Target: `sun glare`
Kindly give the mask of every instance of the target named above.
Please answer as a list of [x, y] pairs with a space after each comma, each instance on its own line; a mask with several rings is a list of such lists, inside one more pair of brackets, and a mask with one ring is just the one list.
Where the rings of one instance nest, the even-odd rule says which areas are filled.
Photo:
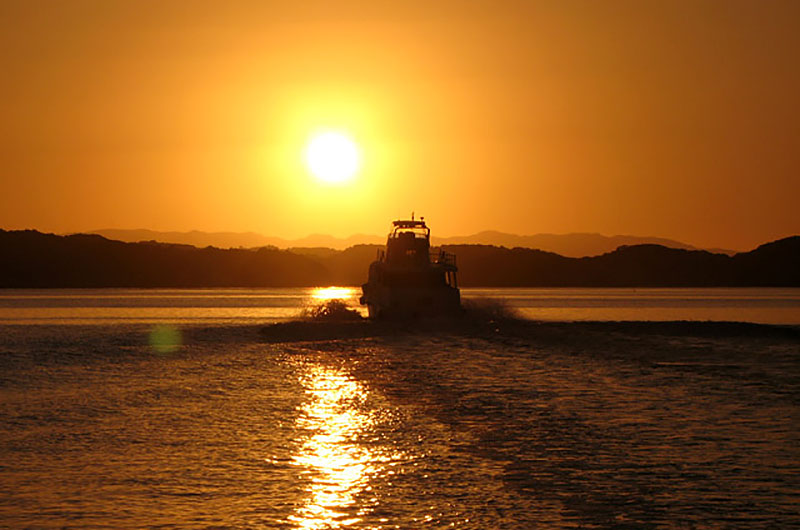
[[336, 299], [347, 299], [354, 298], [356, 293], [355, 289], [344, 287], [327, 287], [325, 288], [316, 288], [312, 293], [312, 297], [316, 300], [320, 300], [324, 301]]
[[314, 176], [321, 181], [329, 183], [344, 183], [349, 181], [354, 177], [360, 166], [360, 153], [356, 144], [348, 135], [338, 132], [330, 131], [317, 134], [311, 138], [306, 148], [305, 157], [309, 169]]

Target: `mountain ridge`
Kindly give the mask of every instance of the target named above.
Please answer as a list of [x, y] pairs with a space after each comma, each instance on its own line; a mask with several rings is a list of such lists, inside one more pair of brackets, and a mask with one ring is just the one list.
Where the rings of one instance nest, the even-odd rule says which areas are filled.
[[[704, 249], [672, 239], [656, 237], [623, 235], [607, 236], [597, 233], [585, 233], [517, 235], [494, 230], [487, 230], [471, 235], [442, 237], [432, 236], [432, 245], [483, 244], [512, 248], [517, 247], [543, 250], [557, 253], [566, 257], [576, 257], [595, 256], [612, 251], [622, 245], [653, 244], [689, 250], [704, 250], [731, 255], [737, 252], [729, 249], [712, 248]], [[300, 248], [327, 248], [342, 250], [358, 244], [385, 244], [385, 236], [355, 234], [345, 238], [340, 238], [325, 234], [311, 234], [303, 238], [289, 239], [263, 235], [253, 232], [204, 232], [195, 230], [187, 232], [168, 232], [143, 229], [104, 229], [87, 232], [111, 239], [127, 242], [154, 241], [179, 244], [188, 244], [199, 247], [236, 248], [252, 248], [270, 246], [283, 249]]]

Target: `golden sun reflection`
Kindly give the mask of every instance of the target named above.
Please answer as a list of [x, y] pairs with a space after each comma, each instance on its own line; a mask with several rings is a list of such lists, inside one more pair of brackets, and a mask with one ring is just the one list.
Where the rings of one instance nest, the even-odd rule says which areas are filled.
[[324, 288], [316, 288], [312, 293], [312, 298], [324, 301], [335, 299], [347, 299], [354, 298], [357, 291], [355, 288], [343, 287], [326, 287]]
[[381, 472], [385, 464], [394, 458], [390, 453], [359, 444], [358, 437], [366, 433], [375, 421], [364, 409], [364, 402], [368, 394], [367, 390], [343, 371], [321, 366], [311, 366], [301, 381], [311, 399], [301, 407], [301, 414], [295, 425], [307, 436], [293, 458], [294, 465], [301, 467], [310, 480], [308, 500], [289, 519], [302, 529], [343, 528], [359, 522], [362, 516], [369, 512], [369, 508], [356, 506], [357, 495], [370, 489], [368, 484], [371, 477]]

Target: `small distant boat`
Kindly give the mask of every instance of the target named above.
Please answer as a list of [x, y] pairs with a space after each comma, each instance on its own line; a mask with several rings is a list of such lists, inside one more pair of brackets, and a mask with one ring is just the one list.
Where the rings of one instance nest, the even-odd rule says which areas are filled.
[[387, 238], [386, 248], [378, 252], [377, 260], [370, 264], [367, 283], [363, 284], [360, 304], [367, 305], [369, 318], [376, 319], [413, 318], [428, 316], [458, 313], [461, 309], [455, 256], [442, 250], [432, 255], [430, 248], [430, 231], [423, 218], [415, 220], [413, 214], [411, 220], [397, 220], [392, 222], [392, 229]]

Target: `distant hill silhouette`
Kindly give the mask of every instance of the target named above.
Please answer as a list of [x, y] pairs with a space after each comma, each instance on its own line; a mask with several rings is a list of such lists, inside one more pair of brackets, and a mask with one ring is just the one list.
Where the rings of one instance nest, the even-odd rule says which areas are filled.
[[624, 245], [632, 245], [653, 244], [673, 248], [692, 250], [706, 250], [717, 253], [734, 254], [735, 251], [724, 249], [702, 249], [674, 240], [655, 237], [647, 237], [624, 235], [606, 236], [594, 233], [545, 234], [525, 235], [517, 235], [494, 231], [485, 231], [473, 235], [441, 238], [433, 237], [431, 242], [437, 245], [449, 245], [472, 244], [499, 246], [510, 248], [523, 248], [536, 249], [556, 253], [566, 257], [578, 257], [595, 256], [610, 252]]
[[386, 236], [375, 236], [358, 234], [345, 238], [337, 238], [333, 236], [322, 234], [313, 234], [303, 238], [292, 240], [283, 238], [267, 236], [252, 232], [237, 233], [233, 232], [204, 232], [200, 231], [178, 232], [166, 232], [141, 229], [104, 229], [91, 232], [113, 240], [128, 242], [155, 241], [164, 243], [185, 244], [200, 247], [212, 246], [223, 249], [230, 248], [252, 248], [270, 246], [283, 249], [292, 248], [327, 248], [341, 250], [357, 244], [383, 244]]
[[101, 236], [84, 234], [61, 236], [30, 231], [0, 231], [0, 287], [221, 287], [225, 286], [262, 287], [315, 286], [329, 281], [328, 272], [322, 264], [305, 256], [272, 248], [254, 250], [205, 248], [152, 242], [130, 243], [109, 240]]
[[[151, 242], [131, 243], [110, 240], [98, 235], [59, 236], [32, 231], [0, 231], [0, 287], [276, 287], [330, 285], [359, 285], [366, 279], [367, 269], [381, 245], [356, 245], [342, 251], [320, 248], [297, 248], [291, 251], [272, 248], [250, 249], [223, 249]], [[632, 287], [727, 286], [800, 286], [800, 236], [792, 236], [731, 256], [696, 250], [676, 249], [654, 244], [622, 246], [613, 251], [594, 257], [573, 258], [539, 250], [481, 245], [444, 245], [445, 250], [456, 253], [460, 270], [459, 277], [461, 286], [628, 286]]]
[[571, 258], [538, 250], [469, 245], [451, 245], [442, 247], [458, 255], [461, 285], [512, 286], [680, 287], [721, 286], [800, 286], [800, 236], [793, 236], [763, 245], [752, 251], [731, 256], [703, 251], [668, 248], [660, 245], [644, 245], [622, 246], [611, 252], [599, 256], [579, 258]]
[[[569, 257], [595, 256], [610, 252], [623, 245], [656, 244], [672, 248], [699, 250], [695, 247], [672, 239], [623, 235], [609, 236], [592, 233], [517, 235], [494, 231], [485, 231], [473, 235], [440, 238], [434, 236], [431, 241], [435, 245], [475, 244], [499, 246], [511, 248], [519, 247], [543, 250]], [[213, 233], [196, 231], [186, 232], [163, 232], [148, 230], [126, 230], [108, 229], [92, 232], [110, 239], [129, 242], [150, 241], [191, 245], [200, 247], [213, 246], [220, 248], [248, 248], [271, 246], [284, 249], [299, 248], [327, 248], [341, 250], [360, 244], [385, 244], [385, 236], [357, 234], [344, 239], [322, 234], [313, 234], [301, 239], [291, 240], [275, 237], [270, 237], [251, 232], [242, 233], [224, 232]], [[734, 251], [722, 249], [704, 249], [712, 252], [734, 254]]]

